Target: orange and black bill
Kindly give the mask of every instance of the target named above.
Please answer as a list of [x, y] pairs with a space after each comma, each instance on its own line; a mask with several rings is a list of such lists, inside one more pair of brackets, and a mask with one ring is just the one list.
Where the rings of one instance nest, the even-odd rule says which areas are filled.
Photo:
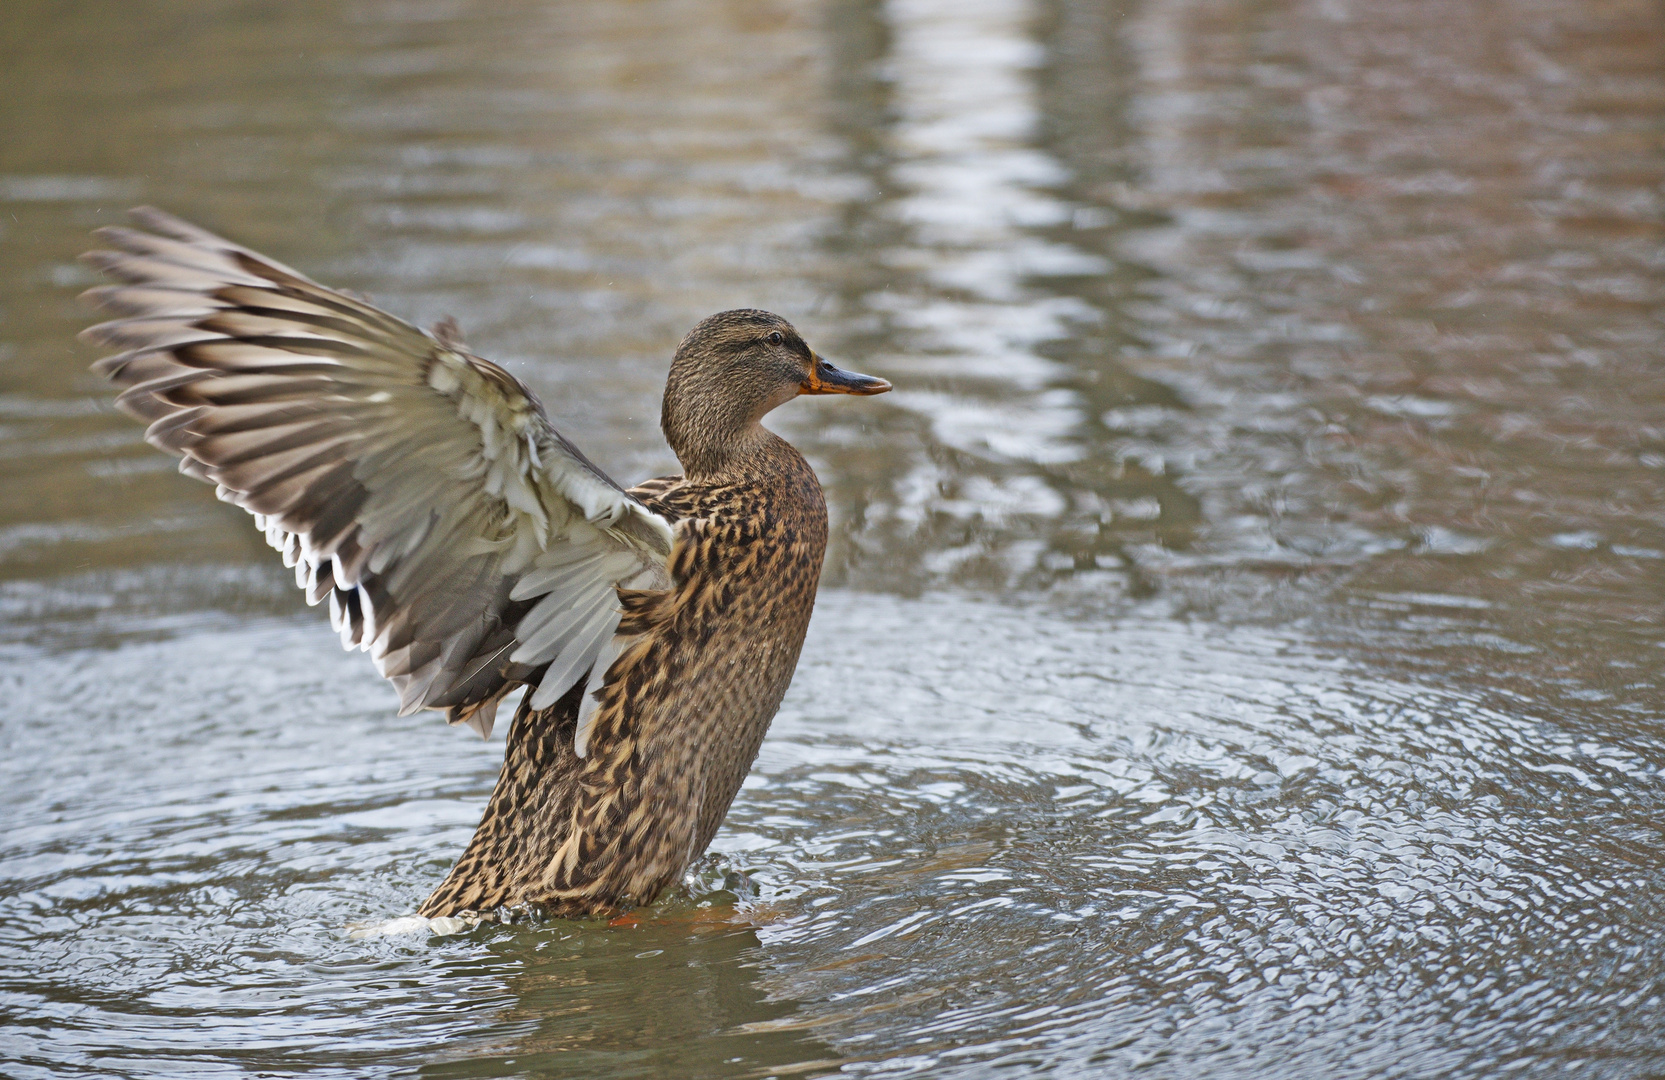
[[812, 365], [810, 374], [800, 385], [800, 394], [831, 394], [872, 395], [883, 393], [892, 389], [892, 384], [884, 379], [849, 371], [836, 367], [817, 354], [812, 354]]

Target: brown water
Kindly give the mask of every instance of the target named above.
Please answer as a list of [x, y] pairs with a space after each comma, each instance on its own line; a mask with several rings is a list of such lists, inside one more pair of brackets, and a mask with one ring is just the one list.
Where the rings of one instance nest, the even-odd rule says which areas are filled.
[[[1639, 0], [1445, 4], [1350, 0], [925, 0], [602, 4], [401, 0], [67, 4], [11, 0], [0, 11], [0, 685], [0, 1075], [769, 1077], [776, 1076], [1644, 1077], [1665, 1074], [1665, 172], [1665, 13]], [[881, 400], [797, 402], [777, 415], [828, 485], [837, 534], [805, 661], [755, 771], [689, 892], [632, 929], [573, 923], [361, 940], [348, 927], [408, 912], [467, 841], [502, 754], [427, 717], [403, 719], [363, 658], [340, 654], [242, 516], [172, 470], [109, 405], [75, 340], [86, 232], [142, 200], [163, 205], [423, 322], [455, 314], [475, 347], [533, 384], [564, 431], [624, 481], [671, 467], [655, 423], [667, 355], [695, 319], [726, 306], [763, 305], [791, 317], [825, 353], [898, 384]]]

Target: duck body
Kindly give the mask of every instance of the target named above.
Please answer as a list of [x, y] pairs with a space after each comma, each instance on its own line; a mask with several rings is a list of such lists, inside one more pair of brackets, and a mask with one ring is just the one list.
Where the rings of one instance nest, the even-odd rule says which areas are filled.
[[785, 441], [766, 433], [753, 450], [713, 475], [661, 478], [629, 490], [646, 505], [679, 525], [672, 590], [626, 593], [620, 632], [635, 639], [613, 664], [582, 758], [575, 752], [580, 696], [573, 691], [544, 711], [521, 704], [508, 732], [505, 764], [475, 837], [448, 877], [419, 909], [427, 917], [519, 907], [554, 916], [610, 914], [652, 899], [677, 882], [713, 839], [748, 772], [792, 678], [813, 608], [828, 532], [823, 492], [809, 464]]
[[82, 335], [124, 349], [93, 366], [124, 389], [117, 406], [149, 423], [145, 440], [180, 458], [180, 472], [214, 484], [219, 498], [250, 511], [313, 605], [327, 602], [343, 647], [365, 651], [398, 692], [402, 715], [428, 708], [488, 736], [503, 698], [525, 688], [508, 733], [504, 766], [472, 843], [419, 910], [428, 917], [519, 908], [554, 916], [606, 915], [656, 899], [714, 839], [789, 685], [807, 631], [828, 535], [824, 493], [804, 457], [759, 422], [769, 411], [802, 394], [877, 394], [890, 384], [829, 365], [779, 316], [749, 308], [719, 313], [697, 324], [674, 351], [660, 423], [685, 472], [624, 490], [554, 429], [537, 398], [507, 371], [469, 352], [449, 321], [430, 333], [172, 216], [143, 209], [133, 213], [152, 232], [110, 227], [96, 234], [112, 246], [85, 259], [117, 280], [86, 297], [119, 317]]

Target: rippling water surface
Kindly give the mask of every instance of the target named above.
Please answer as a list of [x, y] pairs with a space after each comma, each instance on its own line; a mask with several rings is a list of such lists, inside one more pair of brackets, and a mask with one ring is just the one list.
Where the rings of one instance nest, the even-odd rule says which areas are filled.
[[[0, 689], [0, 1075], [769, 1077], [774, 1076], [1651, 1077], [1665, 1067], [1665, 274], [1665, 20], [1656, 4], [1006, 0], [575, 4], [442, 1], [13, 3], [0, 10]], [[754, 772], [690, 887], [628, 926], [560, 922], [441, 935], [354, 936], [413, 908], [467, 842], [502, 752], [395, 706], [363, 658], [340, 654], [242, 516], [173, 471], [108, 404], [75, 341], [86, 231], [148, 200], [423, 321], [456, 315], [473, 345], [536, 387], [559, 426], [621, 480], [669, 470], [656, 405], [669, 350], [702, 314], [744, 304], [782, 311], [827, 353], [898, 384], [884, 399], [798, 402], [776, 415], [828, 486], [836, 536], [804, 661]]]

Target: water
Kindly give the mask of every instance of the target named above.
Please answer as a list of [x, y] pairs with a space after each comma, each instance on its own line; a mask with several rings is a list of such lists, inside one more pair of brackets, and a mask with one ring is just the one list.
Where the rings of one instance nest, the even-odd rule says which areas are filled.
[[[11, 707], [0, 722], [0, 1075], [691, 1076], [1647, 1077], [1665, 1070], [1665, 692], [1665, 497], [1664, 18], [1655, 5], [1511, 0], [1483, 7], [1240, 0], [561, 4], [152, 2], [112, 8], [13, 1], [0, 12], [0, 676]], [[366, 939], [351, 931], [410, 911], [467, 842], [502, 753], [427, 717], [396, 719], [390, 690], [318, 626], [245, 518], [173, 472], [110, 407], [74, 341], [86, 230], [150, 200], [425, 322], [455, 314], [473, 345], [535, 386], [564, 432], [626, 481], [670, 469], [655, 423], [668, 351], [697, 317], [740, 303], [784, 312], [829, 356], [897, 383], [883, 399], [795, 402], [776, 416], [826, 481], [836, 521], [824, 589], [798, 676], [751, 778], [690, 889], [625, 928], [576, 922]]]

